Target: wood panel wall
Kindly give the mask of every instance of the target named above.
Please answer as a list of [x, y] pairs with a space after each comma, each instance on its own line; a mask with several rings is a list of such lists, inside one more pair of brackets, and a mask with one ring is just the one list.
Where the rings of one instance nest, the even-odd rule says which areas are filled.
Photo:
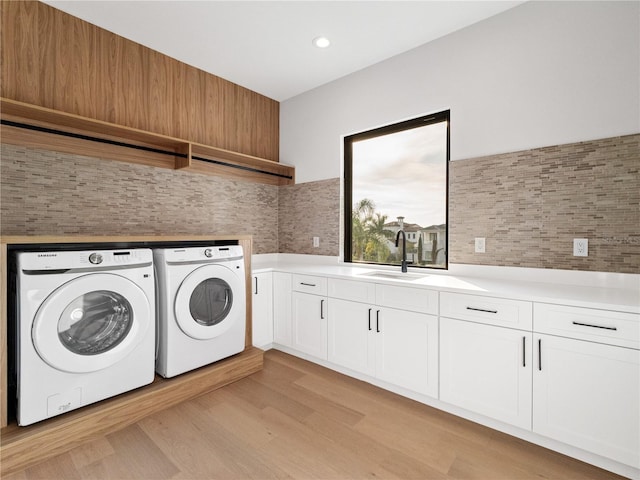
[[4, 97], [79, 115], [277, 161], [279, 157], [279, 103], [250, 90], [190, 66], [39, 2], [1, 0], [1, 68], [0, 94]]

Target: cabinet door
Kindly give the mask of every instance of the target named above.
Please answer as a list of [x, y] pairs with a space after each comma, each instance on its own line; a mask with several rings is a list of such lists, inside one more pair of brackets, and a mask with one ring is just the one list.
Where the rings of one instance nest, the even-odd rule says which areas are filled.
[[330, 315], [328, 319], [328, 360], [344, 367], [369, 375], [373, 375], [375, 371], [373, 336], [371, 334], [373, 326], [375, 310], [371, 305], [343, 300], [330, 298], [329, 303]]
[[293, 326], [292, 347], [298, 350], [323, 360], [327, 360], [327, 317], [328, 311], [327, 298], [323, 296], [314, 295], [298, 292], [293, 292], [292, 297], [293, 302], [292, 325]]
[[533, 431], [538, 433], [637, 468], [640, 464], [640, 351], [632, 349], [547, 335], [535, 335], [535, 342]]
[[252, 345], [259, 347], [263, 347], [269, 345], [273, 342], [273, 303], [272, 272], [264, 272], [258, 273], [252, 275]]
[[438, 397], [438, 320], [436, 316], [387, 308], [376, 307], [374, 327], [376, 334], [376, 376], [380, 379], [425, 395]]
[[440, 400], [525, 429], [531, 430], [532, 374], [532, 334], [528, 332], [440, 317]]
[[274, 343], [290, 347], [292, 346], [292, 275], [288, 273], [277, 272], [273, 272], [273, 313], [274, 335]]

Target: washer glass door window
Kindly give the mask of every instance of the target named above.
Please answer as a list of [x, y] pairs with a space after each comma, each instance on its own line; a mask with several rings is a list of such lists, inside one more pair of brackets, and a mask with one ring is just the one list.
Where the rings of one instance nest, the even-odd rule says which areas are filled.
[[116, 292], [105, 290], [88, 292], [74, 299], [63, 311], [58, 322], [58, 337], [65, 347], [74, 353], [81, 355], [97, 355], [108, 351], [120, 344], [131, 330], [133, 319], [133, 309], [125, 297]]
[[119, 275], [96, 273], [78, 277], [65, 283], [52, 292], [41, 305], [36, 313], [32, 327], [32, 338], [33, 344], [40, 357], [47, 363], [58, 370], [75, 373], [91, 372], [103, 369], [115, 364], [130, 354], [145, 337], [152, 327], [151, 320], [152, 312], [149, 300], [143, 291], [133, 282]]

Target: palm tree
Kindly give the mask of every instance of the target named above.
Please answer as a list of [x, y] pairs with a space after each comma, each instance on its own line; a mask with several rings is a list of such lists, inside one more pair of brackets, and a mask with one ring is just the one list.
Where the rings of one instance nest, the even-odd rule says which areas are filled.
[[354, 206], [354, 211], [359, 217], [364, 219], [368, 219], [372, 217], [375, 211], [375, 204], [372, 200], [365, 198], [357, 202]]
[[367, 227], [367, 231], [370, 235], [388, 239], [393, 239], [394, 235], [394, 232], [385, 228], [387, 221], [388, 216], [376, 212], [375, 215], [370, 218]]
[[352, 211], [352, 258], [356, 260], [364, 260], [365, 252], [368, 240], [367, 229], [367, 225], [373, 214], [375, 209], [375, 205], [373, 201], [365, 198], [355, 204]]
[[388, 239], [393, 239], [394, 233], [390, 230], [386, 229], [385, 226], [388, 217], [379, 213], [375, 213], [370, 219], [366, 227], [366, 231], [368, 240], [366, 251], [367, 251], [369, 260], [374, 260], [378, 262], [386, 262], [390, 254], [390, 251], [386, 241]]
[[393, 240], [394, 236], [394, 232], [385, 228], [387, 220], [387, 216], [375, 211], [375, 203], [370, 199], [365, 198], [354, 204], [352, 212], [352, 260], [366, 261], [387, 262], [390, 255], [390, 250], [386, 240]]

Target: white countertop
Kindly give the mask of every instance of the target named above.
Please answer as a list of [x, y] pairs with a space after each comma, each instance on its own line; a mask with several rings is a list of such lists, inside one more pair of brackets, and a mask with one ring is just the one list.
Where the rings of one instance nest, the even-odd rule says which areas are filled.
[[334, 257], [325, 258], [309, 256], [274, 254], [255, 259], [253, 272], [275, 271], [355, 280], [443, 291], [483, 295], [522, 300], [619, 311], [633, 313], [640, 313], [640, 275], [632, 275], [586, 272], [563, 272], [535, 269], [517, 269], [500, 267], [478, 268], [453, 268], [449, 272], [424, 269], [412, 269], [405, 279], [366, 276], [370, 272], [386, 272], [401, 275], [399, 266], [390, 268], [381, 266], [347, 264], [336, 261]]

